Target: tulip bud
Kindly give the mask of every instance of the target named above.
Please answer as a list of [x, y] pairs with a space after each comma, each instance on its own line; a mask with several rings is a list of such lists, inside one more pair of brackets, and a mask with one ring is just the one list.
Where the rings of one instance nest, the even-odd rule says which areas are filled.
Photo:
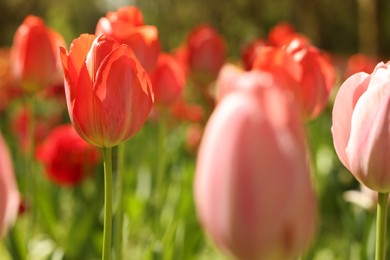
[[126, 44], [130, 46], [143, 67], [148, 73], [152, 72], [156, 65], [159, 53], [160, 53], [160, 46], [157, 27], [148, 25], [144, 25], [143, 17], [141, 11], [135, 7], [123, 7], [114, 12], [108, 12], [106, 16], [101, 18], [98, 22], [95, 33], [98, 35], [103, 34], [113, 39], [122, 44]]
[[336, 97], [332, 114], [332, 132], [335, 149], [341, 161], [344, 165], [355, 177], [361, 183], [371, 189], [378, 192], [385, 193], [390, 192], [390, 163], [389, 159], [390, 153], [390, 134], [389, 130], [390, 120], [390, 90], [389, 86], [390, 80], [390, 63], [379, 63], [371, 74], [361, 72], [353, 75], [346, 80], [342, 85]]
[[33, 93], [42, 89], [52, 84], [57, 84], [63, 80], [62, 71], [60, 68], [59, 52], [57, 48], [66, 46], [62, 37], [62, 36], [46, 27], [43, 20], [38, 17], [29, 15], [17, 30], [15, 34], [11, 51], [11, 71], [15, 79], [26, 92]]
[[90, 143], [102, 147], [112, 147], [129, 139], [139, 131], [150, 112], [153, 102], [153, 95], [150, 80], [129, 46], [117, 42], [102, 35], [98, 36], [84, 34], [74, 40], [68, 54], [65, 49], [61, 47], [61, 56], [65, 77], [65, 89], [68, 111], [73, 125], [81, 137]]
[[168, 54], [160, 54], [157, 64], [155, 69], [151, 75], [151, 80], [153, 88], [155, 99], [155, 103], [167, 106], [173, 104], [181, 94], [185, 84], [185, 76], [184, 71], [177, 60], [172, 56]]

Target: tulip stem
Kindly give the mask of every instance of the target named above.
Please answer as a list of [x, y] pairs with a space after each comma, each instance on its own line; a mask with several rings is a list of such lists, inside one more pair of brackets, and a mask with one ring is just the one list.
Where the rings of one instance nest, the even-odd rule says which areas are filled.
[[112, 228], [112, 148], [103, 147], [104, 172], [104, 220], [103, 241], [102, 260], [110, 260], [111, 250]]
[[385, 260], [386, 246], [386, 241], [387, 211], [388, 197], [389, 193], [382, 193], [378, 192], [377, 216], [376, 231], [376, 247], [375, 260]]
[[124, 182], [123, 178], [124, 168], [124, 163], [125, 147], [126, 143], [123, 143], [118, 146], [118, 162], [116, 184], [117, 193], [116, 194], [117, 205], [116, 209], [115, 230], [115, 242], [114, 240], [115, 255], [118, 260], [122, 259], [122, 238], [123, 230], [122, 232], [123, 226], [123, 188]]

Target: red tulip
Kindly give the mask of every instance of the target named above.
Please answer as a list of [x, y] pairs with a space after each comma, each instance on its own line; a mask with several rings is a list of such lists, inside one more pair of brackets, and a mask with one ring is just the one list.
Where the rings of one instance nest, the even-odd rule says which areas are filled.
[[97, 164], [99, 160], [99, 154], [96, 148], [83, 140], [77, 133], [71, 125], [63, 125], [55, 128], [50, 132], [43, 143], [37, 147], [36, 154], [37, 159], [44, 164], [48, 178], [59, 185], [69, 186], [73, 186], [78, 184], [86, 177], [90, 175], [95, 164]]
[[253, 63], [258, 54], [260, 50], [266, 46], [267, 46], [266, 42], [263, 39], [259, 38], [261, 39], [257, 39], [251, 42], [246, 46], [242, 52], [241, 56], [242, 62], [243, 60], [244, 68], [247, 70], [251, 70], [253, 66]]
[[154, 26], [145, 25], [141, 11], [135, 7], [131, 6], [129, 7], [123, 7], [114, 12], [108, 12], [107, 15], [99, 20], [95, 32], [97, 35], [102, 34], [112, 38], [118, 42], [129, 45], [132, 49], [142, 65], [148, 73], [152, 72], [156, 65], [159, 53], [160, 53], [160, 45], [158, 37], [158, 29]]
[[390, 191], [390, 163], [389, 159], [390, 153], [390, 132], [388, 131], [390, 123], [390, 88], [388, 87], [390, 76], [390, 63], [385, 64], [379, 63], [371, 74], [361, 72], [353, 75], [346, 80], [342, 85], [336, 97], [333, 109], [332, 126], [333, 139], [336, 152], [341, 161], [344, 165], [362, 184], [375, 191], [385, 193]]
[[308, 244], [315, 226], [315, 201], [311, 186], [304, 140], [304, 130], [300, 115], [294, 105], [275, 84], [271, 75], [264, 77], [258, 72], [254, 71], [244, 74], [253, 78], [259, 76], [258, 80], [251, 80], [252, 85], [234, 92], [223, 98], [214, 111], [206, 126], [198, 153], [195, 181], [195, 204], [202, 225], [222, 250], [238, 259], [291, 259], [299, 254]]
[[281, 22], [273, 27], [269, 32], [268, 35], [268, 43], [273, 46], [280, 47], [286, 44], [296, 35], [296, 31], [294, 27], [290, 24], [286, 22]]
[[202, 84], [205, 84], [216, 79], [217, 75], [225, 60], [225, 55], [226, 49], [224, 41], [218, 32], [213, 28], [207, 25], [201, 25], [192, 30], [187, 40], [186, 51], [187, 49], [187, 55], [190, 72], [196, 81]]
[[377, 65], [377, 61], [372, 57], [362, 54], [355, 54], [350, 57], [347, 62], [347, 66], [344, 77], [347, 78], [356, 73], [361, 72], [371, 73]]
[[157, 66], [150, 76], [153, 88], [154, 95], [155, 99], [155, 103], [167, 106], [173, 104], [181, 94], [185, 84], [185, 75], [183, 70], [178, 61], [172, 56], [168, 54], [160, 54], [157, 64]]
[[332, 66], [327, 57], [316, 48], [311, 45], [305, 37], [301, 36], [296, 36], [283, 48], [270, 47], [262, 49], [256, 59], [253, 67], [258, 70], [267, 71], [272, 73], [278, 75], [278, 80], [282, 82], [284, 87], [293, 93], [304, 115], [308, 118], [312, 119], [319, 115], [328, 103], [329, 96], [334, 84], [335, 78], [335, 74]]
[[9, 151], [3, 138], [0, 133], [0, 238], [4, 237], [6, 233], [16, 219], [18, 213], [20, 202], [20, 197], [15, 178], [14, 174], [14, 170], [11, 157]]
[[44, 21], [38, 17], [29, 15], [17, 30], [15, 34], [11, 51], [11, 70], [14, 77], [24, 90], [31, 93], [41, 90], [51, 84], [55, 84], [62, 81], [62, 76], [60, 66], [59, 55], [58, 50], [59, 46], [65, 46], [62, 36], [45, 26]]
[[139, 131], [150, 112], [153, 102], [153, 95], [150, 80], [148, 76], [130, 48], [126, 45], [118, 43], [102, 35], [97, 37], [93, 35], [83, 34], [72, 42], [69, 53], [61, 47], [61, 55], [65, 78], [65, 88], [68, 110], [73, 126], [82, 138], [94, 145], [104, 147], [112, 147], [129, 139]]

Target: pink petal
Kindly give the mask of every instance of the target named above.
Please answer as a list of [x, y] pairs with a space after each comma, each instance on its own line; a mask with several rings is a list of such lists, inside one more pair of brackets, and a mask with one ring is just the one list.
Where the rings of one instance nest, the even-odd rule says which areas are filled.
[[366, 90], [368, 86], [371, 76], [366, 73], [362, 72], [353, 75], [344, 82], [340, 88], [337, 94], [334, 104], [332, 115], [332, 130], [334, 146], [337, 154], [344, 166], [350, 170], [349, 162], [345, 151], [350, 137], [351, 127], [352, 114], [355, 106], [360, 97]]

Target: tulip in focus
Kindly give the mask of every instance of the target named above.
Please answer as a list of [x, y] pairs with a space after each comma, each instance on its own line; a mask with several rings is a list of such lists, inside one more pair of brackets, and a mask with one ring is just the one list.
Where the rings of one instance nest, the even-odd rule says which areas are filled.
[[82, 139], [77, 133], [71, 125], [64, 125], [56, 127], [52, 130], [41, 145], [37, 147], [36, 154], [37, 160], [43, 163], [48, 178], [59, 185], [68, 186], [73, 186], [78, 184], [93, 173], [93, 168], [99, 161], [99, 154], [96, 148]]
[[20, 202], [20, 197], [15, 178], [14, 174], [14, 170], [10, 153], [1, 134], [0, 136], [0, 239], [3, 238], [8, 230], [13, 224], [16, 219], [18, 213]]
[[157, 64], [155, 69], [150, 76], [153, 88], [154, 95], [155, 99], [155, 103], [161, 105], [168, 106], [174, 103], [181, 94], [185, 84], [185, 74], [178, 61], [172, 56], [168, 54], [160, 54]]
[[123, 7], [114, 12], [108, 12], [105, 17], [99, 19], [96, 29], [95, 35], [104, 34], [120, 43], [129, 45], [132, 49], [142, 65], [148, 73], [152, 72], [156, 65], [160, 50], [160, 46], [157, 27], [149, 25], [145, 25], [142, 13], [137, 7], [130, 6], [128, 7]]
[[68, 54], [65, 49], [61, 47], [61, 56], [65, 77], [65, 89], [68, 111], [73, 125], [80, 136], [89, 143], [102, 147], [112, 147], [128, 140], [139, 131], [150, 112], [153, 102], [153, 93], [149, 77], [135, 56], [130, 47], [119, 43], [103, 35], [97, 36], [84, 34], [73, 41]]
[[56, 84], [63, 81], [62, 72], [59, 57], [59, 52], [57, 48], [66, 46], [61, 35], [45, 26], [44, 21], [40, 18], [35, 16], [29, 15], [25, 19], [22, 25], [17, 30], [15, 34], [11, 51], [10, 64], [13, 76], [22, 89], [29, 93], [34, 93], [52, 84]]
[[228, 255], [238, 259], [294, 259], [305, 250], [313, 235], [315, 224], [315, 201], [311, 184], [304, 139], [304, 131], [301, 117], [294, 104], [280, 89], [274, 86], [275, 82], [271, 74], [263, 75], [259, 72], [254, 71], [245, 73], [252, 85], [229, 94], [220, 101], [207, 123], [198, 153], [194, 187], [196, 208], [201, 224], [220, 249]]
[[338, 156], [343, 164], [355, 177], [358, 181], [372, 190], [382, 193], [390, 192], [390, 152], [389, 148], [390, 144], [390, 134], [389, 130], [390, 120], [390, 63], [379, 63], [371, 74], [363, 72], [357, 73], [348, 78], [341, 86], [334, 103], [332, 118], [332, 130], [334, 145]]

